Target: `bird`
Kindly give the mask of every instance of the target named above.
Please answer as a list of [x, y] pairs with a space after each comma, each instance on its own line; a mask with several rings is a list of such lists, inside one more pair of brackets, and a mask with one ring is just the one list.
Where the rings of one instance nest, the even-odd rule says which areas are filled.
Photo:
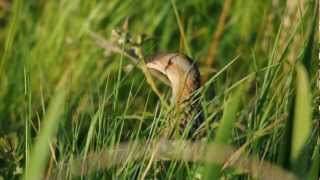
[[[129, 38], [129, 46], [125, 48], [123, 47], [127, 37], [131, 37], [126, 30], [114, 31], [115, 36], [113, 40], [107, 40], [95, 33], [90, 34], [99, 46], [105, 49], [107, 54], [112, 53], [119, 53], [127, 57], [135, 65], [142, 70], [148, 80], [148, 74], [145, 73], [145, 64], [150, 72], [150, 74], [171, 87], [172, 91], [171, 102], [171, 107], [174, 107], [174, 115], [180, 117], [174, 118], [167, 118], [170, 120], [178, 120], [180, 127], [179, 129], [180, 133], [185, 132], [187, 133], [187, 138], [193, 135], [203, 122], [204, 116], [199, 93], [196, 93], [201, 85], [201, 78], [198, 66], [191, 58], [181, 53], [159, 53], [154, 55], [145, 63], [145, 58], [142, 47], [143, 42], [131, 43], [135, 41]], [[158, 91], [154, 92], [158, 95]]]
[[175, 118], [170, 119], [177, 119], [177, 123], [179, 127], [179, 133], [186, 133], [186, 137], [190, 138], [195, 136], [196, 131], [204, 121], [203, 109], [201, 105], [201, 101], [199, 93], [197, 91], [201, 86], [201, 78], [198, 66], [192, 59], [185, 55], [181, 53], [162, 53], [152, 57], [146, 65], [149, 70], [156, 74], [157, 78], [159, 79], [171, 87], [172, 94], [171, 97], [171, 106], [174, 107], [174, 112]]

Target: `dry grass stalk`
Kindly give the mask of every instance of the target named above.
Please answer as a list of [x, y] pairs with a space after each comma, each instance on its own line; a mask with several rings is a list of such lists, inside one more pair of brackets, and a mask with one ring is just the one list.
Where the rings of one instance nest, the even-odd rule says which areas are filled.
[[[214, 33], [210, 44], [207, 57], [205, 63], [207, 68], [208, 66], [210, 69], [215, 62], [216, 56], [217, 56], [218, 48], [222, 34], [223, 34], [227, 16], [228, 16], [230, 8], [231, 8], [232, 0], [225, 0], [224, 3], [223, 7], [217, 26], [216, 26], [217, 28]], [[206, 73], [203, 78], [203, 80], [205, 83], [208, 79], [208, 73]]]
[[[208, 144], [198, 141], [189, 141], [177, 140], [171, 141], [163, 139], [162, 140], [144, 141], [132, 141], [120, 144], [113, 148], [106, 148], [98, 152], [93, 152], [89, 153], [85, 160], [81, 158], [70, 160], [66, 167], [64, 166], [58, 174], [61, 176], [66, 176], [66, 169], [71, 169], [70, 172], [72, 176], [80, 176], [99, 170], [107, 169], [117, 165], [125, 166], [146, 158], [152, 158], [153, 162], [168, 160], [177, 160], [191, 162], [216, 163], [221, 164], [225, 163], [237, 150], [230, 146], [216, 144], [214, 143]], [[255, 156], [243, 155], [233, 163], [233, 167], [246, 171], [254, 177], [260, 179], [277, 179], [281, 180], [288, 179], [296, 179], [296, 175], [268, 162], [259, 160]]]

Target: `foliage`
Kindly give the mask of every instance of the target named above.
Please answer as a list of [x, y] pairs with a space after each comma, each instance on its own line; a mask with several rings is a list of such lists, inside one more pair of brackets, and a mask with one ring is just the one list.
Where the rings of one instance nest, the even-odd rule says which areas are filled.
[[[76, 157], [87, 157], [89, 153], [107, 147], [114, 147], [120, 142], [136, 140], [159, 139], [163, 121], [166, 115], [157, 95], [153, 92], [139, 69], [133, 68], [128, 59], [120, 55], [106, 55], [90, 36], [90, 32], [96, 32], [108, 38], [114, 28], [122, 24], [125, 19], [129, 16], [129, 30], [136, 34], [145, 33], [152, 37], [151, 41], [144, 46], [145, 55], [152, 55], [158, 52], [181, 52], [187, 54], [198, 63], [202, 75], [208, 77], [208, 81], [204, 82], [202, 97], [206, 120], [203, 130], [206, 135], [202, 141], [216, 141], [229, 144], [238, 149], [227, 164], [218, 167], [219, 177], [246, 179], [255, 178], [250, 173], [232, 167], [233, 163], [242, 155], [253, 154], [260, 160], [269, 162], [276, 166], [281, 166], [299, 176], [318, 179], [319, 175], [319, 114], [318, 109], [319, 91], [316, 87], [316, 52], [318, 8], [318, 0], [290, 1], [267, 1], [245, 0], [231, 1], [229, 10], [224, 7], [227, 1], [211, 1], [189, 0], [185, 1], [93, 0], [59, 0], [54, 1], [18, 0], [11, 1], [1, 0], [0, 5], [0, 145], [0, 178], [11, 179], [24, 178], [29, 179], [28, 173], [34, 173], [38, 177], [48, 177], [55, 173], [55, 169], [72, 169], [63, 163]], [[106, 179], [120, 177], [125, 179], [158, 177], [162, 179], [172, 178], [191, 179], [209, 174], [212, 169], [204, 163], [188, 163], [180, 161], [151, 162], [146, 158], [140, 161], [97, 171], [84, 176], [93, 179]], [[165, 93], [168, 101], [170, 89], [157, 81], [158, 88]], [[246, 90], [233, 96], [234, 91], [245, 85]], [[213, 43], [218, 48], [216, 53], [208, 52]], [[223, 26], [217, 34], [217, 24]], [[66, 179], [72, 179], [71, 174], [67, 174]], [[299, 164], [299, 158], [304, 158], [303, 163]]]

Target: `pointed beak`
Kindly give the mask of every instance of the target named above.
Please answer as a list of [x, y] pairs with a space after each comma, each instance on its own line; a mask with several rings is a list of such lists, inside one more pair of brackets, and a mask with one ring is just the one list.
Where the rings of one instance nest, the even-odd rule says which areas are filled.
[[146, 64], [146, 65], [148, 68], [157, 79], [170, 86], [171, 83], [170, 82], [164, 69], [161, 64], [162, 63], [160, 63], [156, 61], [152, 61]]
[[163, 67], [162, 66], [159, 62], [155, 61], [152, 61], [146, 64], [148, 68], [152, 70], [156, 70], [164, 74], [166, 74]]

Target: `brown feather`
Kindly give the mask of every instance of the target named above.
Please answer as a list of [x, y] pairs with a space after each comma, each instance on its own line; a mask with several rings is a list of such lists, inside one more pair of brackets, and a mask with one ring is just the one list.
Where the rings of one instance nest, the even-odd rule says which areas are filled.
[[167, 54], [160, 54], [152, 58], [150, 62], [147, 63], [147, 65], [150, 69], [159, 71], [161, 74], [165, 75], [170, 82], [170, 85], [172, 89], [172, 93], [171, 102], [175, 106], [174, 116], [178, 117], [180, 126], [180, 133], [184, 132], [190, 126], [188, 137], [194, 134], [195, 130], [199, 128], [199, 127], [203, 121], [203, 112], [200, 97], [198, 93], [194, 93], [200, 88], [201, 79], [198, 67], [195, 62], [186, 56], [178, 53], [169, 53]]

